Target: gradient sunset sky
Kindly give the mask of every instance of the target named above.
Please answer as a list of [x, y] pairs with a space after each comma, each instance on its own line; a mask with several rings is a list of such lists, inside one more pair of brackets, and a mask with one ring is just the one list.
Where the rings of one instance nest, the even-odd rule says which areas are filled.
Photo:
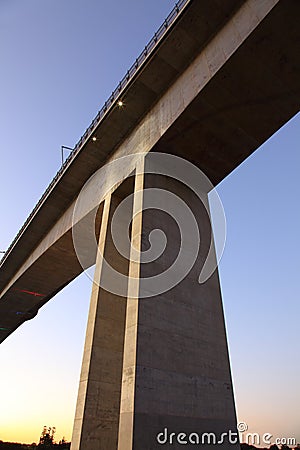
[[[60, 166], [60, 145], [73, 147], [117, 84], [176, 3], [170, 0], [0, 0], [0, 43], [1, 65], [0, 79], [1, 183], [0, 196], [1, 218], [0, 250], [6, 249]], [[300, 114], [287, 124], [216, 188], [224, 205], [227, 223], [227, 242], [220, 266], [220, 272], [238, 419], [248, 424], [250, 432], [271, 433], [274, 437], [294, 437], [300, 443], [299, 332], [300, 295], [299, 270], [300, 229], [299, 188], [300, 158]], [[26, 323], [0, 345], [0, 440], [36, 442], [44, 425], [57, 427], [57, 441], [64, 436], [70, 441], [72, 430], [91, 287], [91, 280], [84, 273], [42, 308], [35, 319]]]

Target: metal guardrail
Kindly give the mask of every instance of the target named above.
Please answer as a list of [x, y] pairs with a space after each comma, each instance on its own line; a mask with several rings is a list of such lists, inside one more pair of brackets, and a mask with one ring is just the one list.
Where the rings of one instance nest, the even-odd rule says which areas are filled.
[[101, 121], [107, 114], [117, 103], [125, 89], [138, 71], [165, 35], [167, 31], [177, 18], [186, 6], [191, 0], [179, 0], [168, 16], [141, 53], [132, 65], [111, 95], [100, 110], [75, 146], [73, 150], [64, 162], [31, 212], [14, 239], [6, 251], [0, 262], [0, 268], [6, 258], [19, 239], [22, 234], [50, 192], [61, 177], [66, 169], [75, 157]]

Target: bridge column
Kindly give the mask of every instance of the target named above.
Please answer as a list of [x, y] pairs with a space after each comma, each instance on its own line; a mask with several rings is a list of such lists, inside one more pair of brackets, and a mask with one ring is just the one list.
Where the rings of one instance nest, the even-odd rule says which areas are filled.
[[[131, 251], [128, 247], [128, 259], [120, 255], [113, 245], [110, 229], [111, 219], [120, 200], [115, 194], [105, 200], [99, 242], [99, 247], [106, 260], [120, 272], [129, 276], [127, 298], [117, 296], [99, 287], [99, 281], [107, 275], [101, 259], [97, 260], [92, 295], [71, 450], [150, 450], [162, 448], [182, 449], [182, 444], [176, 441], [185, 441], [191, 437], [191, 444], [196, 444], [199, 436], [201, 447], [206, 450], [226, 432], [235, 432], [236, 420], [219, 281], [217, 269], [205, 283], [199, 284], [198, 279], [211, 243], [211, 226], [207, 211], [197, 196], [180, 182], [165, 176], [144, 174], [144, 160], [136, 168], [133, 201], [130, 205], [131, 229]], [[182, 249], [181, 231], [176, 221], [176, 210], [173, 219], [166, 211], [169, 205], [155, 209], [147, 209], [147, 195], [153, 188], [160, 197], [160, 192], [166, 191], [179, 198], [181, 203], [188, 206], [200, 231], [200, 249], [196, 253], [196, 260], [186, 277], [180, 281], [180, 269], [167, 275], [168, 282], [174, 280], [173, 287], [157, 292], [157, 282], [145, 285], [143, 280], [151, 278], [168, 270], [176, 259], [180, 250], [184, 251], [183, 264], [189, 262], [192, 249], [199, 244], [188, 236]], [[144, 256], [151, 246], [157, 247], [162, 235], [156, 232], [150, 236], [151, 231], [159, 229], [164, 232], [166, 239], [166, 249], [157, 257], [145, 263]], [[225, 438], [225, 443], [220, 447], [233, 449], [239, 445], [230, 445]], [[206, 437], [202, 446], [201, 441], [202, 433], [216, 433]], [[209, 438], [211, 445], [205, 445]], [[204, 197], [207, 204], [207, 193]]]
[[114, 194], [106, 197], [104, 204], [99, 239], [99, 252], [97, 258], [91, 297], [83, 359], [71, 446], [72, 450], [112, 450], [117, 448], [119, 418], [124, 336], [124, 332], [126, 308], [126, 298], [115, 295], [103, 289], [100, 285], [101, 279], [106, 276], [106, 272], [101, 255], [119, 272], [127, 276], [128, 272], [128, 259], [120, 255], [114, 248], [110, 231], [110, 224], [113, 213], [121, 199]]
[[[132, 240], [136, 249], [147, 250], [149, 246], [149, 234], [152, 230], [159, 229], [164, 231], [168, 241], [166, 248], [162, 255], [153, 262], [130, 261], [129, 272], [132, 278], [129, 282], [125, 334], [118, 450], [152, 450], [158, 448], [167, 448], [178, 449], [183, 447], [177, 440], [187, 440], [190, 433], [198, 433], [201, 442], [201, 433], [216, 433], [216, 439], [229, 430], [236, 431], [236, 419], [219, 280], [218, 270], [203, 284], [198, 284], [198, 278], [211, 242], [211, 226], [206, 210], [193, 192], [181, 183], [164, 176], [142, 175], [137, 172], [133, 213], [143, 208], [144, 199], [138, 190], [152, 188], [170, 191], [183, 200], [193, 213], [201, 233], [201, 246], [195, 265], [185, 279], [166, 292], [144, 299], [142, 278], [152, 277], [168, 269], [176, 259], [181, 243], [180, 232], [175, 220], [163, 211], [146, 209], [141, 214], [133, 215], [132, 232]], [[222, 448], [238, 448], [239, 444], [231, 445], [226, 438]], [[197, 443], [197, 435], [190, 435], [193, 443]], [[209, 449], [211, 445], [204, 445], [200, 448]], [[215, 439], [212, 435], [204, 440]], [[186, 448], [195, 448], [189, 446], [187, 441]], [[153, 292], [157, 287], [153, 283]], [[198, 243], [190, 242], [190, 246]], [[190, 249], [186, 248], [187, 256]], [[155, 247], [155, 237], [152, 241]]]

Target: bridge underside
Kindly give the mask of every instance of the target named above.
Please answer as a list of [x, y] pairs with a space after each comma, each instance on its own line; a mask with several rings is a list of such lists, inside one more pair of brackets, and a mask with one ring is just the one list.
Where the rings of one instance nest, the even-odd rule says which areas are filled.
[[[140, 140], [137, 147], [145, 151], [161, 151], [181, 156], [198, 165], [216, 186], [275, 132], [299, 111], [300, 74], [299, 54], [296, 50], [300, 37], [299, 18], [300, 4], [297, 0], [275, 1], [268, 2], [240, 1], [221, 2], [217, 13], [211, 5], [208, 12], [204, 2], [193, 1], [137, 78], [124, 94], [125, 109], [114, 109], [96, 132], [101, 138], [95, 143], [88, 140], [59, 183], [50, 194], [17, 243], [5, 258], [1, 266], [0, 285], [2, 291], [0, 302], [0, 342], [26, 320], [35, 316], [39, 308], [83, 271], [77, 259], [72, 243], [72, 202], [84, 181], [106, 161], [120, 155], [128, 153], [131, 135]], [[151, 142], [153, 131], [139, 134], [139, 124], [149, 116], [154, 129], [163, 127], [164, 121], [168, 122], [159, 135]], [[204, 82], [195, 95], [191, 91], [200, 70]], [[168, 123], [171, 107], [180, 112]], [[154, 108], [159, 108], [160, 122], [150, 113], [157, 113]], [[167, 94], [172, 93], [172, 105], [167, 104]], [[182, 91], [175, 92], [181, 81], [185, 83]], [[270, 13], [261, 11], [269, 2]], [[90, 265], [95, 264], [95, 255], [91, 255]], [[124, 153], [120, 142], [121, 138], [125, 139]], [[210, 28], [202, 17], [210, 18]], [[253, 30], [242, 32], [252, 23]], [[144, 149], [143, 140], [150, 145]], [[213, 42], [213, 50], [209, 51], [209, 45]], [[206, 61], [200, 59], [202, 53]]]

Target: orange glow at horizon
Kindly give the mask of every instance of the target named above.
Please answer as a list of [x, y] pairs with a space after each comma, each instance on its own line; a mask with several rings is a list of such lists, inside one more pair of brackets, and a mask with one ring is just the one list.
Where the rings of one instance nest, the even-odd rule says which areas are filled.
[[7, 442], [16, 442], [28, 444], [34, 443], [38, 443], [44, 425], [51, 427], [56, 426], [55, 441], [58, 442], [64, 437], [66, 441], [70, 441], [72, 434], [72, 417], [64, 417], [64, 415], [56, 412], [52, 414], [38, 414], [38, 411], [32, 411], [32, 406], [20, 405], [20, 408], [11, 415], [12, 411], [1, 411], [0, 420], [0, 440]]
[[71, 440], [73, 421], [73, 411], [68, 410], [63, 406], [63, 412], [60, 408], [60, 404], [51, 404], [53, 396], [49, 399], [36, 396], [31, 398], [30, 403], [29, 400], [31, 395], [24, 392], [24, 395], [17, 389], [14, 397], [9, 401], [3, 397], [3, 392], [1, 392], [2, 400], [6, 407], [0, 410], [0, 440], [10, 442], [17, 442], [29, 444], [34, 442], [38, 443], [44, 425], [48, 427], [56, 426], [55, 441], [58, 442], [64, 437], [67, 441]]

